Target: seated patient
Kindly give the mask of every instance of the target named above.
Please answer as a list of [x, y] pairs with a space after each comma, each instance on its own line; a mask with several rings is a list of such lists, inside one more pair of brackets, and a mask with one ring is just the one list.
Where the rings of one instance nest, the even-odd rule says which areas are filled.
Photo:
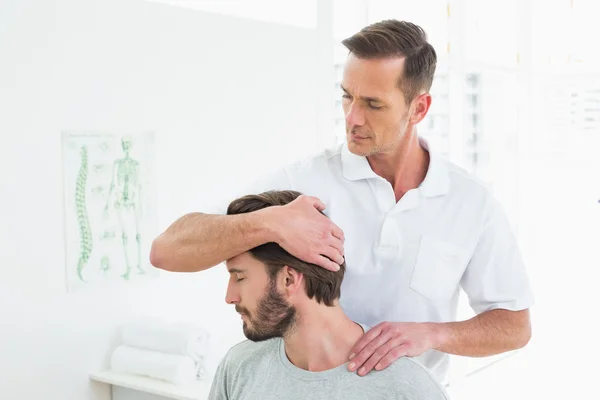
[[[304, 400], [313, 399], [342, 400], [416, 399], [429, 400], [448, 399], [445, 392], [428, 370], [408, 357], [401, 358], [384, 370], [371, 372], [363, 377], [347, 370], [346, 366], [351, 348], [369, 328], [348, 318], [339, 305], [340, 288], [345, 268], [345, 264], [335, 273], [314, 265], [306, 263], [292, 256], [275, 243], [267, 243], [230, 259], [226, 263], [230, 276], [226, 297], [227, 303], [233, 304], [243, 320], [243, 333], [249, 339], [232, 347], [221, 362], [216, 372], [209, 397], [210, 400]], [[298, 197], [301, 193], [290, 191], [272, 191], [257, 195], [249, 195], [233, 201], [228, 208], [229, 215], [255, 211], [266, 207], [284, 205]]]

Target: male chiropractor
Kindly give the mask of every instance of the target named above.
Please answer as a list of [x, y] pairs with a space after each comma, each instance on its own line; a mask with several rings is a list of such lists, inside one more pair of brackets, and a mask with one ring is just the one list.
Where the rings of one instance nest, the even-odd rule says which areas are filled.
[[[531, 333], [529, 310], [533, 300], [525, 267], [509, 223], [499, 203], [486, 188], [461, 168], [441, 158], [416, 131], [429, 109], [433, 98], [429, 93], [438, 59], [422, 28], [406, 21], [386, 20], [368, 26], [342, 42], [348, 50], [341, 86], [347, 133], [345, 143], [315, 156], [281, 167], [242, 193], [261, 193], [268, 190], [294, 190], [306, 194], [288, 204], [237, 215], [226, 215], [223, 209], [213, 214], [197, 212], [182, 216], [153, 241], [150, 261], [156, 267], [171, 271], [191, 272], [209, 268], [265, 243], [274, 242], [297, 258], [330, 270], [337, 270], [347, 254], [348, 261], [341, 290], [340, 305], [350, 319], [372, 326], [352, 347], [348, 368], [363, 377], [373, 370], [382, 370], [403, 356], [415, 356], [443, 382], [447, 374], [450, 354], [472, 357], [490, 356], [523, 347], [528, 343]], [[457, 322], [458, 295], [462, 287], [476, 316]]]

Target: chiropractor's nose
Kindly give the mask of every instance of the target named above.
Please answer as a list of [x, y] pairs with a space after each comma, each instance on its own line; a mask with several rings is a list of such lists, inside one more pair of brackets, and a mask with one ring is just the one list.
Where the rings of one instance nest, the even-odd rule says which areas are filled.
[[363, 126], [365, 123], [365, 119], [364, 110], [362, 106], [356, 102], [352, 102], [344, 107], [346, 126], [350, 128], [359, 127]]

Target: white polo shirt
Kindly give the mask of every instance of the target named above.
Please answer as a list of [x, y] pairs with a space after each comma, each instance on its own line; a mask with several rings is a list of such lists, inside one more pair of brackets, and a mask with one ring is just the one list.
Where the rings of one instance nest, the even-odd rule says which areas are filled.
[[[384, 321], [400, 322], [447, 322], [456, 320], [459, 288], [463, 288], [474, 311], [478, 313], [497, 308], [520, 310], [529, 308], [534, 302], [524, 265], [509, 223], [499, 204], [486, 188], [462, 169], [446, 161], [430, 150], [427, 141], [420, 139], [421, 146], [430, 152], [430, 166], [421, 187], [408, 191], [397, 204], [391, 184], [373, 172], [366, 158], [352, 154], [345, 144], [299, 162], [281, 168], [270, 176], [255, 183], [247, 194], [273, 190], [295, 190], [304, 194], [318, 197], [327, 207], [325, 212], [345, 233], [346, 274], [341, 289], [340, 303], [346, 314], [355, 321], [372, 326]], [[429, 350], [419, 358], [442, 382], [447, 374], [449, 361], [448, 354]]]

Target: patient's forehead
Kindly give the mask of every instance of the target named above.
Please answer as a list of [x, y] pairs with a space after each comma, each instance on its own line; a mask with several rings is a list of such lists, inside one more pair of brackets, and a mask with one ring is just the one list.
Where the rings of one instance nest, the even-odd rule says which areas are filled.
[[225, 264], [229, 272], [248, 272], [252, 273], [260, 270], [264, 271], [264, 267], [263, 263], [252, 256], [250, 252], [245, 252], [227, 260]]

